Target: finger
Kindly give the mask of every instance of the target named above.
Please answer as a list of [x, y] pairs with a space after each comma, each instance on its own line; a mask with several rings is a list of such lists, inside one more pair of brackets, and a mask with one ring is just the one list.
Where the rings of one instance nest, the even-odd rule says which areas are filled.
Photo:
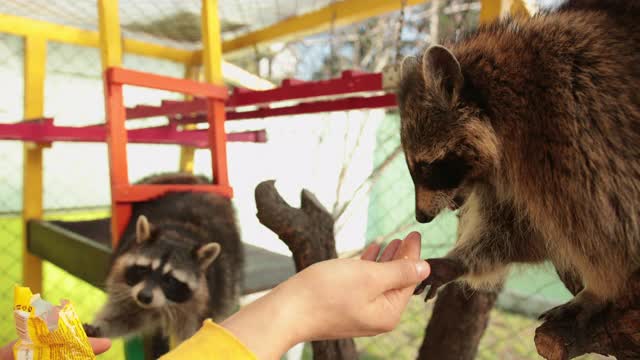
[[364, 260], [370, 261], [374, 261], [377, 259], [380, 249], [380, 245], [375, 243], [371, 243], [365, 250], [361, 256], [361, 259]]
[[395, 239], [388, 244], [382, 254], [378, 260], [378, 262], [386, 262], [392, 260], [398, 250], [402, 244], [402, 241], [398, 239]]
[[394, 260], [399, 259], [405, 259], [416, 260], [420, 258], [421, 242], [421, 237], [419, 233], [414, 231], [407, 235], [402, 243], [402, 246], [398, 250], [393, 258]]
[[98, 355], [103, 353], [110, 349], [111, 345], [111, 341], [109, 339], [105, 338], [90, 338], [92, 337], [88, 338], [88, 339], [95, 354]]
[[384, 264], [388, 264], [387, 268], [382, 270], [379, 275], [380, 281], [378, 282], [381, 287], [377, 290], [387, 291], [393, 289], [403, 289], [408, 287], [415, 288], [416, 285], [427, 277], [430, 271], [429, 264], [420, 259], [420, 247], [421, 239], [420, 234], [416, 232], [412, 232], [402, 241], [393, 258], [394, 260]]
[[[424, 280], [429, 275], [430, 271], [429, 264], [425, 261], [420, 259], [421, 239], [420, 233], [412, 232], [406, 236], [401, 247], [395, 254], [393, 263], [401, 260], [399, 259], [405, 259], [405, 261], [413, 261], [416, 268], [415, 272], [420, 280], [413, 282], [410, 275], [405, 277], [405, 287], [398, 287], [385, 293], [385, 297], [388, 302], [399, 308], [404, 308], [408, 302], [415, 289], [416, 285]], [[403, 270], [411, 274], [410, 269]], [[397, 284], [402, 283], [399, 280]]]
[[401, 259], [378, 264], [384, 266], [376, 274], [380, 288], [378, 290], [383, 291], [387, 291], [395, 289], [410, 289], [409, 293], [411, 293], [414, 287], [425, 279], [429, 275], [430, 271], [428, 263], [422, 260], [417, 260]]

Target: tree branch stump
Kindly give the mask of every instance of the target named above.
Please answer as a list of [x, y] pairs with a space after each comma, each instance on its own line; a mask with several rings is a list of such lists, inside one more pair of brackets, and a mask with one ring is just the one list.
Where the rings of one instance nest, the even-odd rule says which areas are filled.
[[[629, 281], [625, 293], [614, 303], [592, 318], [583, 329], [577, 329], [575, 319], [560, 319], [546, 322], [536, 329], [535, 342], [539, 355], [548, 360], [562, 360], [571, 359], [587, 353], [615, 356], [618, 360], [635, 359], [640, 359], [640, 272], [636, 272]], [[560, 278], [568, 289], [575, 295], [583, 286], [575, 277], [561, 274]]]
[[[260, 222], [279, 236], [292, 252], [297, 272], [315, 263], [337, 257], [333, 228], [334, 221], [330, 213], [325, 209], [311, 192], [304, 189], [301, 193], [301, 208], [294, 208], [287, 204], [278, 193], [273, 180], [261, 182], [255, 189], [255, 197], [257, 209], [257, 216]], [[329, 359], [341, 360], [358, 359], [354, 340], [350, 339], [345, 339], [325, 341], [312, 341], [314, 359], [319, 360]]]
[[491, 292], [472, 290], [462, 283], [453, 282], [449, 284], [438, 293], [431, 318], [425, 330], [425, 335], [418, 356], [419, 360], [435, 359], [442, 360], [471, 360], [475, 358], [480, 340], [487, 326], [490, 314], [498, 295], [498, 291]]

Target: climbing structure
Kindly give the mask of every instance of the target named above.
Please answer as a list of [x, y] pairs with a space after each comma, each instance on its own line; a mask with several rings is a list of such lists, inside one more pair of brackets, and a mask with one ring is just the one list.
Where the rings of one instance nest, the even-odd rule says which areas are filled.
[[[128, 70], [112, 66], [105, 71], [105, 101], [108, 124], [107, 140], [109, 148], [112, 206], [112, 235], [114, 247], [128, 224], [131, 213], [131, 203], [145, 201], [161, 196], [169, 191], [193, 191], [214, 192], [230, 198], [234, 194], [228, 180], [226, 153], [226, 139], [224, 131], [224, 113], [215, 114], [217, 109], [223, 109], [227, 94], [224, 87], [196, 82], [184, 79], [177, 79]], [[208, 131], [208, 147], [211, 152], [212, 163], [213, 185], [130, 185], [127, 162], [127, 133], [125, 125], [126, 117], [123, 95], [123, 85], [130, 85], [184, 93], [196, 96], [202, 96], [206, 105], [206, 117], [209, 124]]]

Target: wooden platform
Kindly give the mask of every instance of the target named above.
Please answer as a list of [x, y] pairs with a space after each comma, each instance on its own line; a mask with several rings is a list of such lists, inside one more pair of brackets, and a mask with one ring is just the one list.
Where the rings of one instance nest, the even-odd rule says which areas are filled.
[[[73, 222], [55, 221], [31, 221], [28, 225], [28, 245], [29, 251], [45, 260], [50, 262], [79, 278], [95, 286], [100, 288], [106, 277], [112, 251], [110, 240], [110, 218]], [[293, 261], [290, 257], [275, 253], [253, 245], [245, 244], [245, 281], [243, 293], [247, 294], [270, 289], [291, 276], [296, 272]]]

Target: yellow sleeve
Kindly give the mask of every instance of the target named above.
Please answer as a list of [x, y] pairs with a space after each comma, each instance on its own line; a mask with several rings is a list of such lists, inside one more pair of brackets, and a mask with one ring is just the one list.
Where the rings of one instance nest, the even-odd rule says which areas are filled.
[[257, 360], [257, 357], [248, 349], [233, 335], [225, 329], [210, 320], [206, 320], [200, 330], [198, 330], [194, 336], [184, 342], [167, 354], [160, 358], [160, 360], [183, 360], [218, 359], [222, 358], [226, 359], [243, 360]]

